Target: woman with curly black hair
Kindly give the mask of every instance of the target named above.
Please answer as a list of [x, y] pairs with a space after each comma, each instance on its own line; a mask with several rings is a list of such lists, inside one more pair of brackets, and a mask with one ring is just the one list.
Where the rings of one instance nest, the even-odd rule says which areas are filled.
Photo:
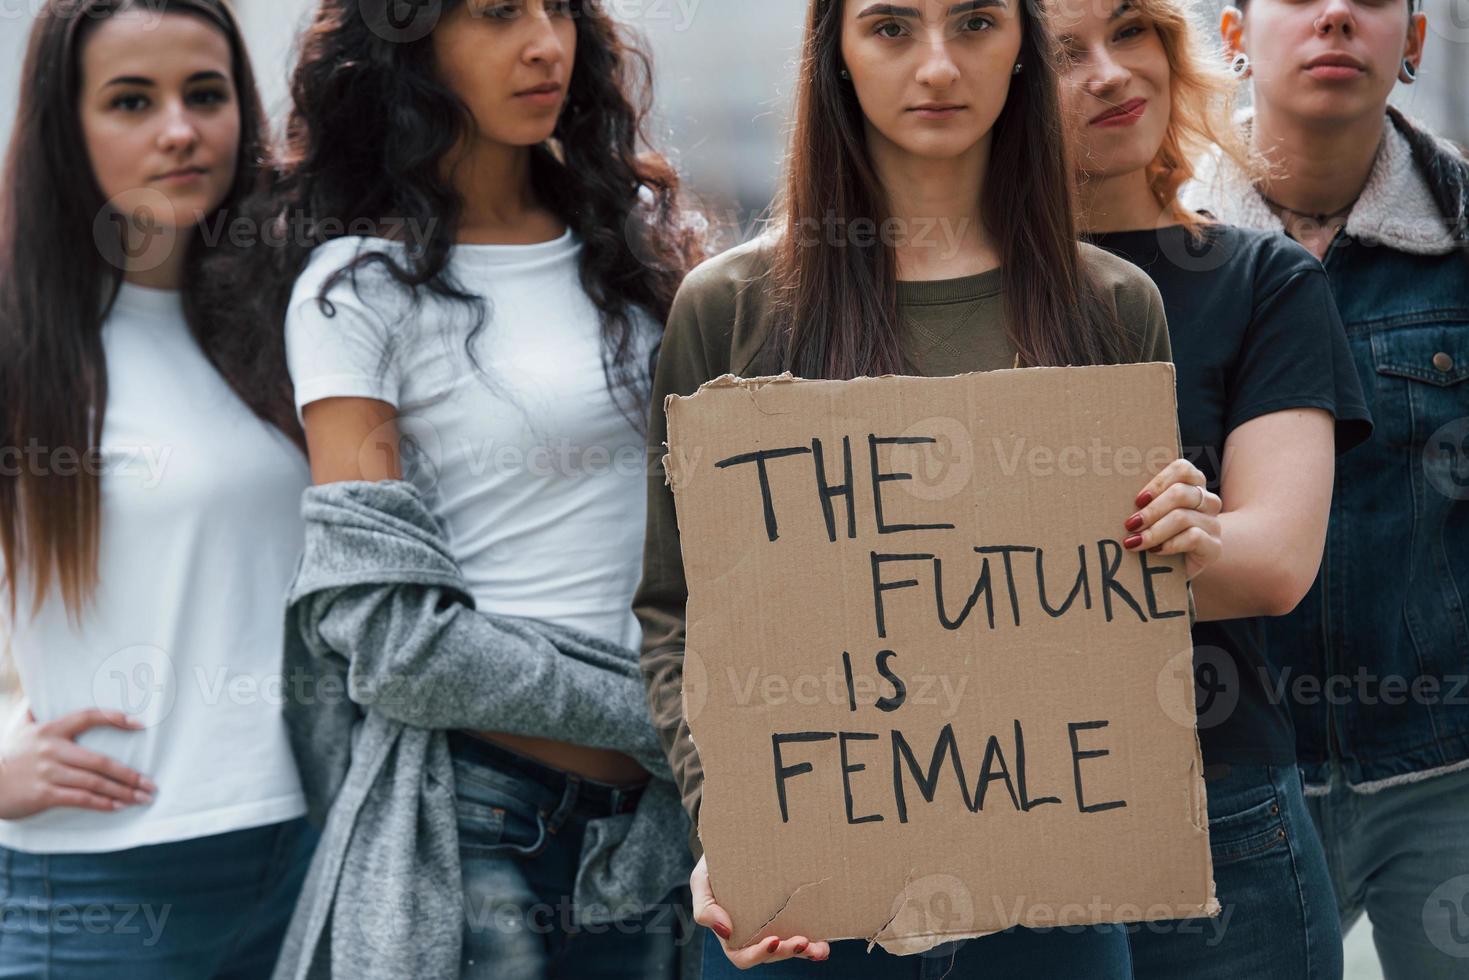
[[[651, 361], [682, 273], [703, 254], [699, 228], [679, 210], [677, 175], [664, 158], [644, 151], [649, 64], [599, 4], [577, 0], [459, 0], [422, 22], [390, 22], [366, 0], [322, 0], [302, 43], [284, 159], [269, 213], [276, 226], [307, 230], [319, 241], [276, 306], [284, 315], [288, 360], [317, 486], [307, 495], [308, 547], [301, 580], [320, 581], [322, 555], [348, 545], [320, 514], [393, 506], [386, 494], [428, 513], [461, 580], [412, 612], [438, 624], [446, 603], [480, 622], [529, 624], [563, 653], [573, 641], [625, 653], [626, 672], [553, 705], [548, 690], [574, 668], [553, 656], [537, 666], [505, 651], [510, 640], [435, 647], [394, 679], [421, 684], [464, 651], [462, 698], [503, 662], [508, 668], [473, 710], [447, 723], [364, 700], [360, 682], [349, 691], [363, 709], [420, 729], [446, 730], [456, 805], [454, 834], [433, 839], [458, 848], [463, 903], [461, 975], [526, 978], [548, 975], [656, 977], [671, 968], [675, 952], [670, 931], [636, 927], [648, 908], [589, 909], [593, 876], [624, 874], [629, 863], [587, 870], [606, 833], [595, 822], [635, 811], [651, 777], [635, 746], [656, 746], [635, 668], [640, 629], [631, 609], [644, 535], [644, 439]], [[379, 631], [344, 636], [338, 602], [311, 634], [361, 676], [371, 658], [402, 651]], [[429, 582], [402, 583], [381, 552], [352, 558], [356, 584], [394, 601]], [[296, 738], [308, 781], [318, 741]], [[335, 891], [334, 920], [362, 914]], [[682, 855], [680, 830], [673, 828], [667, 852]], [[349, 853], [340, 874], [349, 877], [358, 859]], [[333, 926], [332, 956], [346, 957]], [[429, 749], [422, 764], [432, 774], [437, 750]], [[365, 749], [353, 738], [354, 766]]]

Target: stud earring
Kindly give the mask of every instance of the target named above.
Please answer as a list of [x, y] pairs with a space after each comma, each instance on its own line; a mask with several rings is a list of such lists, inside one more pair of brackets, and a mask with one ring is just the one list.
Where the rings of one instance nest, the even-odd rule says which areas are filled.
[[845, 80], [850, 80], [851, 78], [850, 72], [844, 68], [840, 70], [840, 77]]
[[1023, 64], [1020, 63], [1016, 63], [1013, 68], [1012, 73], [1014, 75], [1018, 75], [1022, 73], [1023, 69]]

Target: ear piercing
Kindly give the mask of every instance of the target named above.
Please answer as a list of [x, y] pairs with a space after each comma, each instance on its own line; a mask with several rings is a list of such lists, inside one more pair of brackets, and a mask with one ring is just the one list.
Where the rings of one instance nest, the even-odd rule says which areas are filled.
[[1233, 60], [1230, 66], [1230, 70], [1236, 77], [1241, 79], [1249, 77], [1252, 69], [1250, 60], [1247, 54], [1239, 53]]

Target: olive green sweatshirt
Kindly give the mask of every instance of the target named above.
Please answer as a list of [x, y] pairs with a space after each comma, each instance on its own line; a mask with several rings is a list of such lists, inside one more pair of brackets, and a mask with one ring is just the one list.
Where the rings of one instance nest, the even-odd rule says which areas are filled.
[[[703, 263], [686, 278], [672, 306], [655, 374], [649, 435], [650, 458], [662, 459], [667, 430], [664, 403], [669, 395], [689, 396], [706, 382], [726, 374], [750, 377], [778, 372], [765, 345], [772, 326], [768, 284], [768, 242], [759, 239]], [[633, 603], [643, 631], [641, 660], [651, 711], [685, 804], [697, 827], [703, 772], [683, 713], [682, 684], [687, 590], [673, 496], [661, 464], [650, 468], [643, 577]], [[1017, 354], [1005, 326], [999, 269], [953, 280], [898, 283], [905, 357], [919, 375], [934, 377], [1015, 367]], [[1153, 282], [1134, 266], [1090, 245], [1081, 245], [1084, 262], [1136, 344], [1137, 361], [1170, 361], [1171, 353], [1161, 298]], [[696, 857], [701, 851], [695, 828], [692, 844]]]

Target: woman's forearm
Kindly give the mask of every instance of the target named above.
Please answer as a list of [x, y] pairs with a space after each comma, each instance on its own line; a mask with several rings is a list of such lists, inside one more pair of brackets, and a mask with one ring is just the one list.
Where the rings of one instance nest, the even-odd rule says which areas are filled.
[[1286, 615], [1302, 600], [1314, 581], [1322, 559], [1334, 477], [1334, 419], [1321, 409], [1290, 409], [1257, 417], [1237, 427], [1225, 442], [1219, 493], [1225, 505], [1220, 517], [1223, 547], [1220, 558], [1192, 581], [1197, 619], [1204, 621]]
[[1319, 568], [1325, 536], [1310, 529], [1281, 529], [1279, 518], [1255, 509], [1222, 514], [1220, 518], [1225, 546], [1221, 557], [1192, 581], [1195, 608], [1198, 621], [1214, 621], [1262, 616], [1287, 615], [1308, 592]]

